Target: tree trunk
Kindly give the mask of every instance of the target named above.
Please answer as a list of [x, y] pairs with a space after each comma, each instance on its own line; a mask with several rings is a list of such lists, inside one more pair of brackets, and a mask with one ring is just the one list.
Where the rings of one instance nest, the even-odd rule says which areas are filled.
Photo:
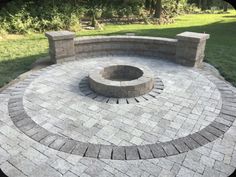
[[96, 16], [95, 11], [92, 15], [91, 22], [91, 26], [94, 27], [96, 26]]
[[150, 5], [150, 16], [152, 16], [155, 8], [155, 0], [151, 0]]
[[161, 16], [162, 4], [161, 0], [156, 0], [155, 9], [155, 17], [157, 18], [161, 18]]
[[179, 5], [180, 0], [176, 0], [176, 4]]
[[228, 11], [228, 3], [224, 1], [223, 2], [223, 11], [226, 12]]
[[207, 9], [207, 5], [208, 1], [207, 3], [208, 0], [202, 0], [201, 3], [202, 1], [201, 10], [203, 11]]
[[201, 8], [202, 6], [202, 0], [199, 0], [198, 3], [198, 8]]
[[178, 11], [179, 1], [181, 0], [176, 0], [176, 11]]
[[151, 5], [151, 0], [145, 0], [145, 9], [150, 11]]

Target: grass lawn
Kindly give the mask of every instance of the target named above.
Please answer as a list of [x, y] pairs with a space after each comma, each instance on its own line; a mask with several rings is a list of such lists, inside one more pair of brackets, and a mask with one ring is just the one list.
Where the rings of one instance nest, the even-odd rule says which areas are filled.
[[[206, 56], [205, 60], [216, 67], [226, 79], [236, 86], [236, 11], [230, 11], [230, 14], [199, 14], [179, 16], [175, 19], [176, 23], [167, 25], [159, 25], [161, 26], [151, 25], [109, 25], [105, 26], [103, 30], [82, 31], [77, 34], [79, 36], [104, 35], [112, 35], [123, 34], [127, 32], [133, 32], [137, 35], [150, 36], [169, 37], [174, 38], [176, 34], [186, 31], [210, 33], [211, 37], [207, 42]], [[47, 40], [44, 36], [44, 34], [33, 34], [29, 35], [11, 35], [0, 37], [0, 87], [4, 85], [22, 73], [30, 69], [31, 65], [37, 58], [48, 55], [48, 44]]]

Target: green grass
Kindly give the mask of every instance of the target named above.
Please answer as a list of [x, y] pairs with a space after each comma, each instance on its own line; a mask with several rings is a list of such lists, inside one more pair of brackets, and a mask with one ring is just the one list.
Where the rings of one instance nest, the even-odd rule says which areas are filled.
[[[107, 35], [112, 35], [123, 34], [127, 32], [133, 32], [137, 35], [150, 36], [169, 37], [174, 38], [176, 34], [186, 31], [201, 32], [209, 33], [212, 37], [207, 42], [206, 55], [205, 60], [219, 69], [219, 70], [224, 77], [234, 85], [236, 85], [236, 11], [230, 11], [230, 14], [197, 14], [181, 16], [175, 19], [176, 23], [167, 25], [144, 25], [140, 24], [136, 25], [106, 25], [103, 30], [82, 31], [77, 34], [77, 36]], [[47, 55], [48, 51], [48, 44], [47, 40], [44, 36], [44, 34], [30, 34], [32, 35], [20, 36], [16, 36], [12, 35], [6, 36], [6, 39], [0, 39], [0, 87], [17, 77], [20, 74], [30, 69], [31, 64], [38, 58]]]

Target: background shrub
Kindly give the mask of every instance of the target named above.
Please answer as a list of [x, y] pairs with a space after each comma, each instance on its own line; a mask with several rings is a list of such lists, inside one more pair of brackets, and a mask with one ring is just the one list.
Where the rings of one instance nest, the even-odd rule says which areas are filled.
[[0, 9], [0, 34], [9, 33], [16, 33], [23, 34], [33, 32], [42, 32], [52, 30], [62, 30], [60, 29], [76, 31], [81, 30], [80, 19], [83, 18], [83, 22], [94, 27], [99, 26], [99, 23], [107, 21], [122, 23], [136, 23], [141, 21], [145, 23], [151, 23], [155, 24], [170, 23], [175, 22], [172, 18], [180, 14], [198, 12], [200, 8], [203, 13], [214, 13], [223, 8], [225, 13], [227, 11], [228, 5], [221, 0], [201, 0], [203, 1], [195, 0], [10, 0], [8, 4], [4, 6], [4, 8]]
[[31, 32], [43, 32], [49, 30], [55, 30], [66, 29], [76, 31], [80, 29], [80, 21], [79, 21], [83, 11], [82, 7], [72, 3], [72, 1], [65, 1], [61, 0], [55, 1], [48, 1], [44, 0], [40, 1], [36, 0], [37, 1], [27, 0], [18, 0], [16, 1], [12, 1], [6, 5], [7, 6], [0, 10], [0, 27], [1, 31], [4, 31], [10, 33], [16, 33], [23, 34]]

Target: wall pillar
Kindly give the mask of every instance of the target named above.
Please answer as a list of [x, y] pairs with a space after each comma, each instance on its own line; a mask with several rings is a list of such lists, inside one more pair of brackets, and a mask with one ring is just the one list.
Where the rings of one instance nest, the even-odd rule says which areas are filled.
[[45, 35], [48, 39], [49, 43], [49, 52], [51, 59], [52, 62], [55, 63], [60, 63], [65, 61], [74, 60], [75, 58], [75, 45], [74, 43], [75, 33], [67, 31], [53, 31], [51, 32], [46, 32]]
[[176, 55], [176, 62], [183, 65], [187, 66], [196, 67], [200, 67], [203, 61], [205, 55], [204, 53], [206, 44], [206, 40], [209, 39], [210, 35], [209, 34], [201, 33], [188, 32], [184, 32], [182, 33], [177, 35], [176, 37], [178, 41], [177, 40]]

